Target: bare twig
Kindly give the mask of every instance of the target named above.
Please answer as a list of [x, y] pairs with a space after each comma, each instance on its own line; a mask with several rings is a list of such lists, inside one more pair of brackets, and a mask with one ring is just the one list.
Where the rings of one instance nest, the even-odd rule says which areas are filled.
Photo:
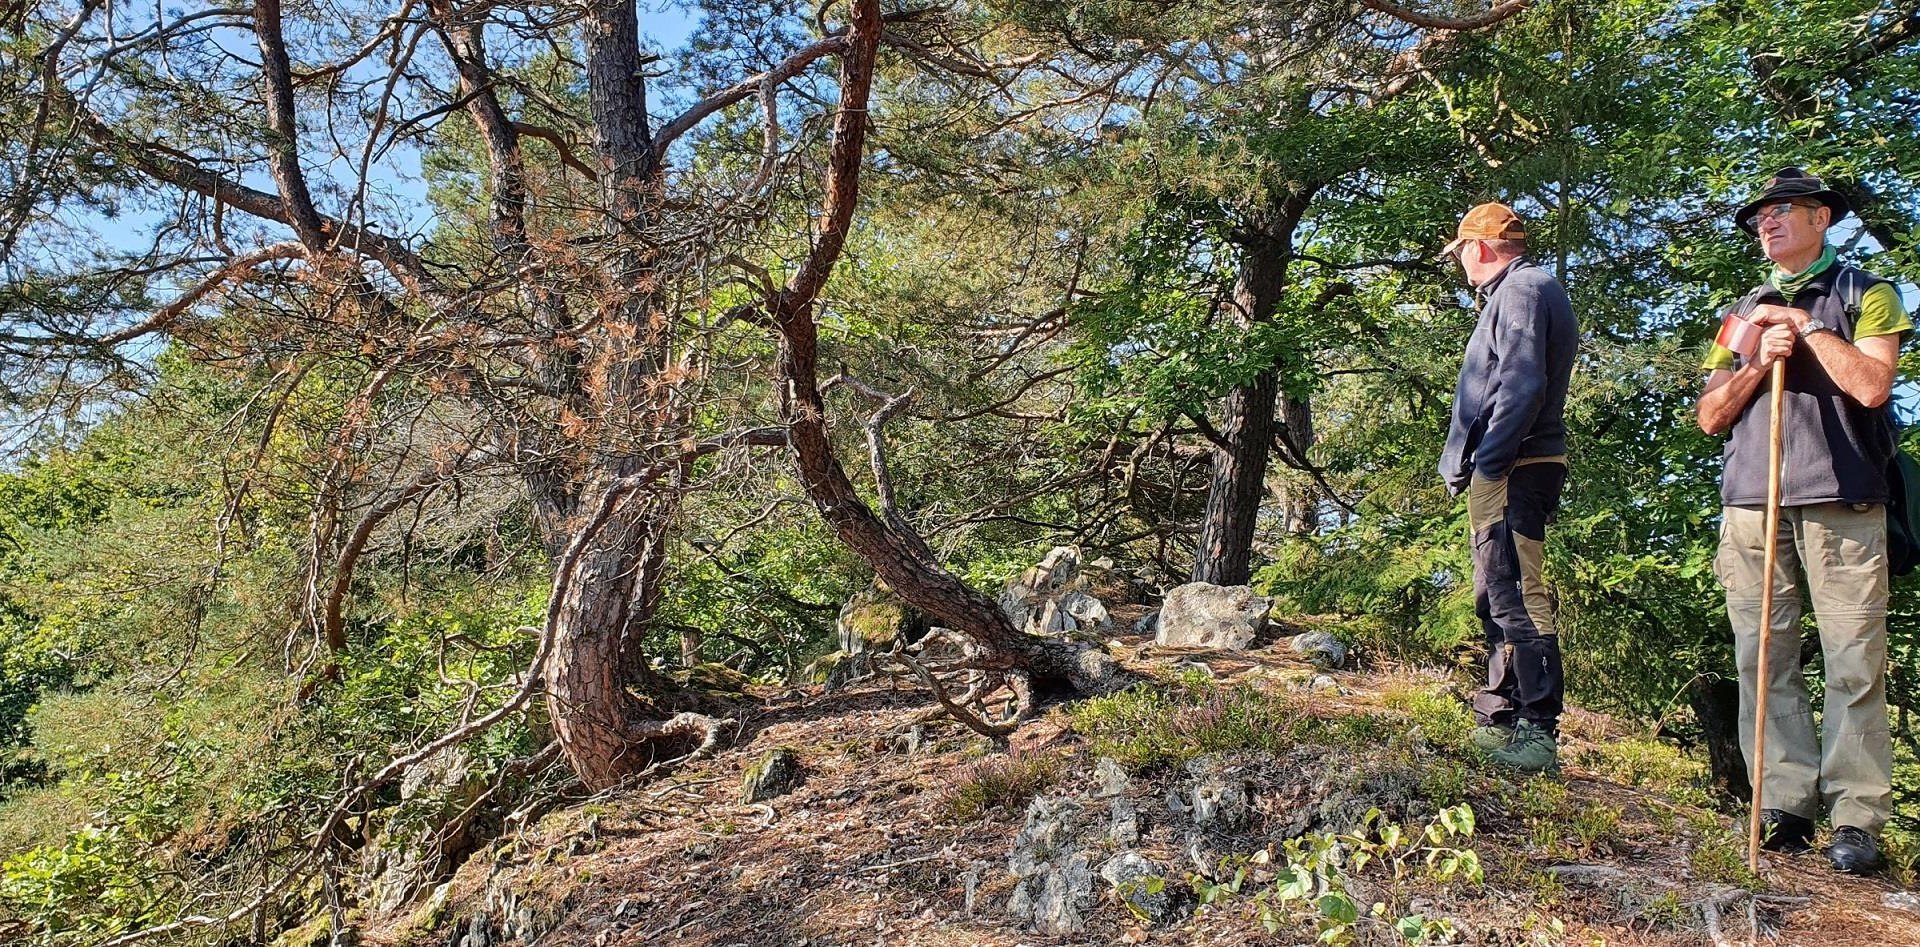
[[1003, 739], [1018, 727], [1019, 720], [996, 724], [989, 723], [967, 710], [948, 696], [944, 687], [926, 667], [902, 650], [895, 650], [886, 656], [904, 665], [930, 689], [935, 699], [948, 714], [971, 730], [995, 740]]

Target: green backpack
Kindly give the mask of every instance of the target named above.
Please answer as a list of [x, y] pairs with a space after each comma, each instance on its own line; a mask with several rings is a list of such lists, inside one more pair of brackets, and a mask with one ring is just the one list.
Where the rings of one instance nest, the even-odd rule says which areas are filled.
[[[1889, 492], [1887, 505], [1887, 556], [1890, 575], [1906, 576], [1920, 566], [1920, 512], [1920, 465], [1902, 446], [1902, 427], [1890, 401], [1883, 412], [1891, 449], [1885, 471]], [[1856, 268], [1846, 265], [1840, 275], [1849, 326], [1858, 318], [1864, 293]]]
[[1909, 574], [1920, 564], [1920, 523], [1916, 523], [1915, 514], [1920, 512], [1920, 465], [1899, 445], [1897, 425], [1893, 453], [1887, 465], [1887, 476], [1889, 487], [1887, 543], [1887, 555], [1890, 574], [1900, 577]]

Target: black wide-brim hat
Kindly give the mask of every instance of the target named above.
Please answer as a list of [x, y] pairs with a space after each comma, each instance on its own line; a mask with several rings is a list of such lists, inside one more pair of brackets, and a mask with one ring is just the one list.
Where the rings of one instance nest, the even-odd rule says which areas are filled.
[[1841, 194], [1825, 186], [1823, 181], [1799, 168], [1790, 167], [1782, 169], [1769, 179], [1760, 194], [1744, 205], [1735, 213], [1734, 221], [1739, 228], [1751, 235], [1757, 235], [1757, 230], [1746, 222], [1759, 207], [1784, 200], [1803, 199], [1816, 201], [1831, 209], [1831, 222], [1837, 222], [1850, 212], [1850, 206]]

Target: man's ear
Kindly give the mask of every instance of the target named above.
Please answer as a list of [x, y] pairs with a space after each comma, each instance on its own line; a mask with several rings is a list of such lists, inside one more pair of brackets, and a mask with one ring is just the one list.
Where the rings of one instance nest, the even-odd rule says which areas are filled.
[[1817, 227], [1824, 230], [1830, 227], [1832, 223], [1833, 213], [1831, 208], [1825, 205], [1822, 205], [1816, 208], [1816, 214], [1814, 219]]

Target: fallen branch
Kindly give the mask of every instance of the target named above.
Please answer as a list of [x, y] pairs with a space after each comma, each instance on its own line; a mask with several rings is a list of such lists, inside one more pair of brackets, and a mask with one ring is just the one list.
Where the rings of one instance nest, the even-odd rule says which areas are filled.
[[1020, 717], [1000, 723], [989, 723], [967, 710], [948, 696], [944, 687], [925, 666], [901, 650], [895, 650], [886, 656], [908, 667], [931, 691], [935, 699], [948, 714], [971, 730], [995, 740], [1003, 739], [1015, 730], [1021, 721]]
[[1557, 865], [1546, 867], [1545, 872], [1563, 881], [1578, 883], [1594, 884], [1627, 880], [1628, 874], [1624, 871], [1610, 865]]
[[933, 854], [875, 865], [866, 866], [856, 869], [856, 873], [867, 873], [880, 871], [938, 860], [947, 857], [948, 852], [942, 851]]

